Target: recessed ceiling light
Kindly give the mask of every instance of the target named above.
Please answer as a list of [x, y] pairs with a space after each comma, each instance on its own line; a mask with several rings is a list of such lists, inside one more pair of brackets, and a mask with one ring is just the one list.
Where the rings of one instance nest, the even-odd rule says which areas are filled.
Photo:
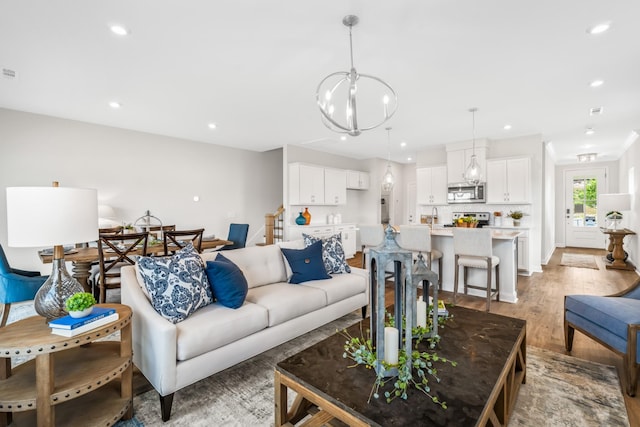
[[116, 101], [111, 101], [110, 103], [109, 101], [109, 106], [114, 109], [118, 109], [121, 108], [122, 104]]
[[611, 25], [610, 22], [604, 22], [593, 26], [589, 28], [587, 28], [587, 33], [592, 34], [594, 35], [603, 33], [610, 29]]
[[125, 36], [129, 34], [129, 33], [128, 29], [123, 26], [115, 24], [116, 25], [111, 25], [110, 28], [111, 32], [117, 35], [121, 36]]
[[216, 124], [212, 122], [213, 123], [209, 123], [208, 126], [211, 129], [216, 129], [217, 127], [217, 125]]
[[407, 161], [412, 161], [412, 157], [407, 157]]
[[347, 139], [347, 137], [343, 135], [343, 136], [340, 137], [341, 142], [342, 141], [346, 141]]
[[605, 81], [597, 79], [599, 80], [594, 80], [591, 82], [590, 83], [590, 87], [596, 88], [597, 87], [601, 87], [599, 86], [603, 85], [604, 82]]
[[512, 126], [510, 124], [506, 124], [506, 126], [505, 124], [503, 128], [504, 130], [508, 130], [512, 129]]
[[403, 140], [400, 144], [400, 146], [404, 148], [405, 147], [407, 146], [407, 143], [404, 141]]
[[587, 129], [586, 127], [585, 134], [588, 135], [592, 135], [596, 132], [592, 129], [594, 128], [589, 127]]

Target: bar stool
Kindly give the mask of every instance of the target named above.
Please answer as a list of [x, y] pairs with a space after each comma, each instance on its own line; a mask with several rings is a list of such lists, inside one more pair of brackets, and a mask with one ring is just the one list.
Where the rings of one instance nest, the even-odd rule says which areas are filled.
[[384, 235], [384, 227], [380, 224], [372, 224], [368, 225], [359, 225], [362, 256], [362, 268], [367, 270], [366, 258], [366, 254], [369, 253], [370, 248], [376, 247], [383, 243]]
[[[492, 242], [491, 229], [464, 228], [453, 228], [454, 264], [454, 293], [453, 300], [455, 305], [458, 288], [459, 266], [463, 267], [462, 281], [464, 286], [464, 293], [467, 294], [467, 288], [486, 290], [486, 312], [490, 311], [491, 298], [495, 295], [498, 302], [499, 300], [499, 265], [500, 259], [492, 254]], [[467, 268], [485, 269], [487, 271], [486, 284], [483, 286], [466, 284]], [[495, 288], [492, 288], [492, 271], [495, 266]]]
[[442, 252], [432, 248], [431, 237], [431, 227], [424, 225], [401, 225], [400, 228], [399, 245], [405, 249], [425, 253], [425, 256], [427, 268], [431, 270], [433, 261], [438, 260], [438, 286], [439, 290], [442, 290]]

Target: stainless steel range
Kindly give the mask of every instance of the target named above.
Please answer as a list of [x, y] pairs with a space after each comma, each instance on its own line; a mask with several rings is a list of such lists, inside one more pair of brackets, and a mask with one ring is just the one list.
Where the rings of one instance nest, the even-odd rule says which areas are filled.
[[490, 212], [452, 212], [452, 218], [454, 221], [462, 217], [473, 217], [477, 219], [478, 223], [477, 227], [480, 228], [490, 225]]

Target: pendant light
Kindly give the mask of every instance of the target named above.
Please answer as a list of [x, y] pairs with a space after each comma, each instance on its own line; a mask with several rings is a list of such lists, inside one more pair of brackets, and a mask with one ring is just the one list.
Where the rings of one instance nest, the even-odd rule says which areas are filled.
[[391, 126], [386, 128], [388, 135], [388, 156], [387, 169], [382, 179], [382, 192], [386, 193], [390, 192], [394, 186], [395, 180], [391, 170], [390, 157], [390, 146], [391, 148], [390, 136]]
[[475, 152], [475, 112], [478, 110], [475, 107], [468, 110], [472, 113], [472, 145], [473, 149], [472, 154], [469, 165], [467, 167], [464, 173], [464, 178], [466, 182], [473, 185], [477, 185], [481, 180], [481, 170], [479, 165], [477, 159]]
[[[392, 87], [380, 78], [370, 75], [358, 73], [354, 67], [353, 54], [352, 29], [359, 21], [358, 16], [348, 15], [343, 18], [343, 24], [349, 28], [350, 63], [350, 71], [341, 71], [332, 73], [326, 76], [319, 84], [316, 91], [316, 101], [321, 113], [322, 121], [326, 127], [335, 132], [348, 134], [354, 137], [360, 135], [362, 131], [370, 130], [381, 125], [391, 118], [397, 109], [397, 96]], [[362, 109], [358, 111], [357, 96], [359, 91], [366, 91], [360, 95], [365, 97], [366, 102], [361, 105]], [[372, 103], [371, 100], [376, 98], [380, 100], [380, 104]]]

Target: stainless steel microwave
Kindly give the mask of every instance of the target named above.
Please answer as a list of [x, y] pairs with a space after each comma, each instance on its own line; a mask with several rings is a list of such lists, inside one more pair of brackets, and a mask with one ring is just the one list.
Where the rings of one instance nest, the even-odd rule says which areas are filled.
[[456, 183], [448, 185], [448, 203], [486, 203], [486, 183], [480, 183], [476, 185], [471, 184], [464, 182], [466, 183]]

